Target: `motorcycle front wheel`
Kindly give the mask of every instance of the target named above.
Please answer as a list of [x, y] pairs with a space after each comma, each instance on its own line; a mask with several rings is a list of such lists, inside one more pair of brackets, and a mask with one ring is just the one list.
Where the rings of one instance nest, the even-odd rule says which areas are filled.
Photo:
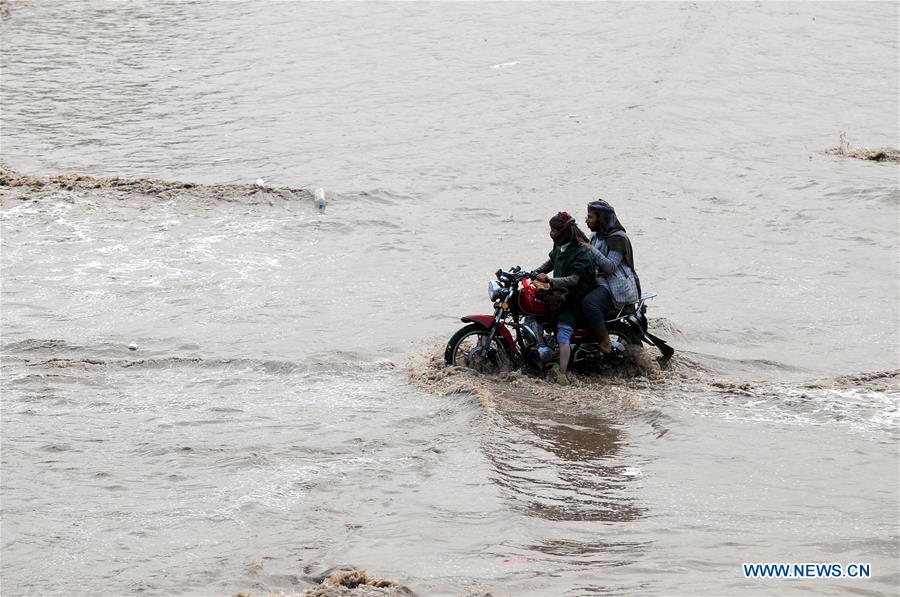
[[449, 341], [445, 350], [445, 362], [450, 365], [470, 368], [485, 374], [494, 375], [513, 370], [513, 359], [507, 347], [498, 336], [494, 338], [491, 347], [486, 346], [489, 333], [487, 329], [480, 325], [472, 323], [463, 327], [453, 335]]

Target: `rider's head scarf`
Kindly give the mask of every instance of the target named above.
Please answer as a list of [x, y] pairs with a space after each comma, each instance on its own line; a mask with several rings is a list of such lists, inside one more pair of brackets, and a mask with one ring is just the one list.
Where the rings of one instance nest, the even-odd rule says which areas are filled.
[[562, 246], [573, 241], [580, 242], [587, 242], [587, 238], [575, 223], [575, 220], [568, 212], [562, 211], [552, 217], [549, 222], [551, 228], [554, 232], [554, 244], [558, 246]]
[[575, 223], [575, 219], [571, 215], [564, 211], [560, 211], [550, 219], [549, 224], [554, 231], [558, 233], [569, 228]]

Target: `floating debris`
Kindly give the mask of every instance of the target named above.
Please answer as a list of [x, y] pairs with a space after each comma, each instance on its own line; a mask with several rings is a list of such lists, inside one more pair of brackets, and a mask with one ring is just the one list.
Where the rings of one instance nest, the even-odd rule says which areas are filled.
[[318, 210], [324, 211], [326, 204], [326, 196], [325, 192], [323, 188], [316, 188], [314, 194], [314, 198], [315, 204]]
[[875, 148], [859, 147], [855, 147], [850, 144], [844, 131], [840, 131], [838, 148], [825, 149], [822, 153], [829, 155], [837, 155], [843, 157], [848, 157], [872, 161], [883, 162], [887, 161], [900, 163], [900, 150], [886, 147]]
[[[416, 593], [404, 586], [394, 581], [369, 575], [367, 571], [347, 566], [333, 567], [318, 576], [303, 576], [304, 580], [315, 584], [307, 589], [302, 593], [302, 597], [416, 597]], [[258, 597], [300, 597], [301, 593], [291, 592], [291, 593], [267, 591]], [[252, 592], [238, 592], [235, 597], [257, 597]], [[303, 571], [309, 574], [311, 566], [306, 565]]]
[[394, 581], [369, 575], [366, 570], [355, 569], [332, 569], [316, 578], [318, 584], [308, 589], [304, 592], [305, 597], [380, 597], [415, 596], [414, 592]]
[[640, 467], [625, 467], [621, 473], [623, 476], [630, 477], [639, 477], [644, 476]]
[[[74, 173], [46, 177], [21, 174], [0, 164], [0, 199], [8, 198], [24, 200], [41, 199], [34, 193], [41, 193], [58, 196], [58, 191], [110, 191], [135, 196], [140, 195], [163, 198], [188, 198], [202, 200], [206, 199], [232, 201], [255, 195], [257, 201], [273, 204], [273, 199], [308, 201], [314, 199], [313, 193], [306, 189], [266, 186], [266, 181], [261, 178], [254, 184], [202, 184], [191, 182], [171, 181], [147, 178], [131, 179], [116, 177], [101, 178]], [[4, 192], [7, 188], [19, 192]], [[74, 203], [77, 197], [71, 197], [69, 201]]]

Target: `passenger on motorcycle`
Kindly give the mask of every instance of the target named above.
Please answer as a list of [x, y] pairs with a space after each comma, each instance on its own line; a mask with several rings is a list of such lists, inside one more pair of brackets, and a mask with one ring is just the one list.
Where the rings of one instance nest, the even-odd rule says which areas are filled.
[[[535, 270], [538, 274], [536, 279], [550, 284], [553, 289], [567, 289], [566, 299], [559, 315], [557, 329], [557, 339], [560, 350], [560, 374], [566, 374], [571, 353], [570, 340], [578, 322], [581, 301], [594, 286], [594, 267], [591, 252], [581, 244], [587, 243], [588, 239], [575, 223], [575, 219], [566, 212], [559, 212], [550, 219], [550, 235], [555, 243], [547, 261]], [[546, 275], [552, 271], [552, 278]]]
[[633, 253], [631, 243], [612, 206], [602, 199], [587, 204], [586, 226], [593, 232], [589, 241], [580, 243], [582, 247], [591, 251], [592, 260], [596, 268], [596, 287], [581, 300], [582, 311], [598, 338], [598, 348], [605, 353], [624, 349], [619, 342], [611, 343], [605, 323], [606, 314], [610, 311], [638, 301], [640, 293], [640, 283], [634, 268]]

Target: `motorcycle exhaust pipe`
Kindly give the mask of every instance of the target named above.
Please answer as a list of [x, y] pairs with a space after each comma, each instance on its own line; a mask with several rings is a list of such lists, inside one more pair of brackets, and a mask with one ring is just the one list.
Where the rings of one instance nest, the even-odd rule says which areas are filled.
[[559, 351], [551, 348], [547, 346], [540, 346], [537, 350], [539, 356], [541, 361], [545, 364], [557, 360], [559, 357]]

